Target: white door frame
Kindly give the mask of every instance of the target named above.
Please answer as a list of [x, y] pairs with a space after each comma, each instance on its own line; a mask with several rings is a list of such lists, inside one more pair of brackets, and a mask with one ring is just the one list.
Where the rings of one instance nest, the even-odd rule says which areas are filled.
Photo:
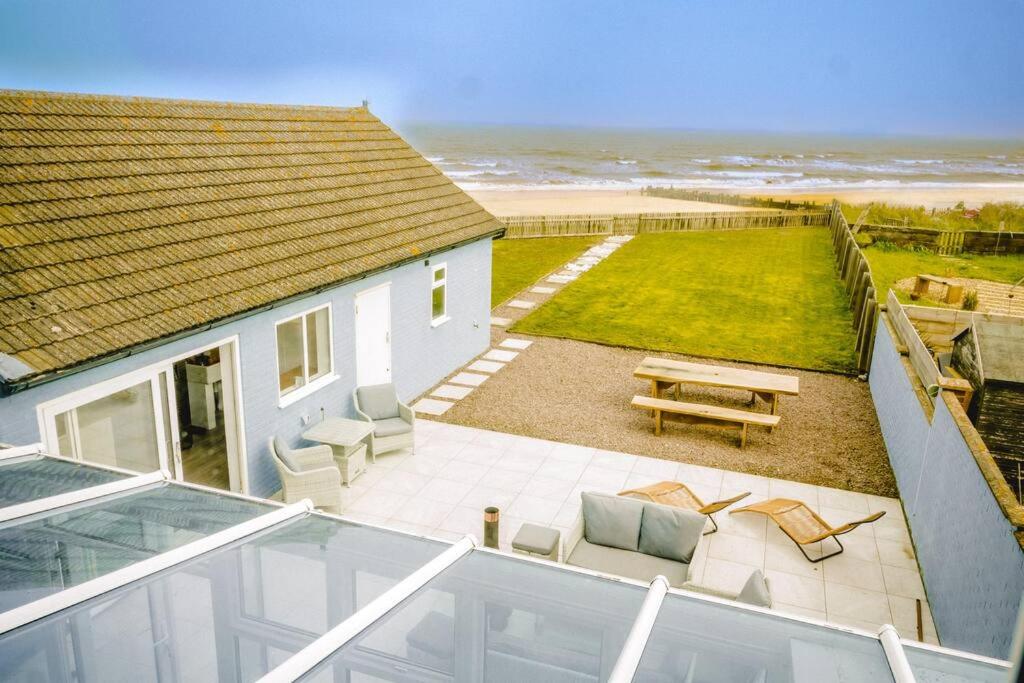
[[391, 381], [392, 373], [392, 353], [391, 334], [392, 330], [391, 309], [391, 280], [366, 289], [356, 293], [353, 302], [355, 321], [354, 327], [355, 341], [356, 371], [357, 385], [363, 384], [359, 382], [360, 372], [359, 345], [359, 314], [358, 309], [360, 297], [383, 289], [388, 291], [387, 304], [385, 350], [387, 361], [387, 367], [388, 381]]
[[[229, 365], [222, 369], [222, 390], [225, 397], [232, 396], [233, 416], [225, 410], [225, 436], [227, 444], [230, 485], [232, 489], [248, 494], [249, 488], [240, 369], [239, 336], [233, 335], [219, 341], [194, 348], [188, 351], [36, 405], [39, 432], [46, 451], [58, 452], [55, 416], [145, 381], [150, 381], [153, 395], [160, 467], [169, 470], [176, 479], [183, 479], [180, 464], [180, 437], [177, 425], [176, 400], [173, 376], [173, 364], [210, 349], [229, 346], [231, 353], [222, 355], [221, 362]], [[166, 421], [174, 433], [165, 435], [164, 397], [160, 391], [160, 374], [165, 376], [167, 391], [167, 405], [170, 409]], [[168, 441], [172, 444], [173, 452], [168, 452]]]

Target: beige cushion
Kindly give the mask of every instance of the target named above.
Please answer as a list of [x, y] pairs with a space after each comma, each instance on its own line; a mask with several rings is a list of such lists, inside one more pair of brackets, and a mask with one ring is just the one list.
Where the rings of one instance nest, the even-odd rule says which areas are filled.
[[395, 417], [399, 417], [398, 399], [393, 384], [383, 384], [379, 385], [362, 386], [356, 389], [359, 410], [367, 415], [373, 420]]
[[585, 537], [590, 543], [635, 551], [638, 547], [643, 509], [643, 503], [633, 499], [590, 492], [581, 493]]
[[295, 473], [300, 473], [302, 469], [292, 454], [292, 449], [288, 448], [280, 438], [276, 436], [274, 438], [274, 449], [278, 457], [289, 470]]
[[577, 543], [566, 563], [597, 571], [626, 577], [649, 583], [658, 574], [664, 575], [672, 586], [680, 586], [686, 581], [688, 574], [688, 564], [677, 562], [636, 552], [592, 544], [583, 538]]
[[689, 563], [698, 542], [701, 539], [707, 516], [689, 510], [652, 503], [644, 503], [638, 550], [643, 553], [663, 558]]
[[760, 570], [754, 570], [739, 593], [736, 598], [737, 601], [768, 608], [772, 607], [772, 602], [770, 592], [765, 577]]
[[374, 435], [377, 437], [387, 437], [412, 432], [412, 425], [399, 417], [374, 419]]
[[558, 545], [560, 534], [559, 530], [527, 523], [523, 523], [513, 539], [511, 544], [514, 549], [541, 555], [550, 555]]

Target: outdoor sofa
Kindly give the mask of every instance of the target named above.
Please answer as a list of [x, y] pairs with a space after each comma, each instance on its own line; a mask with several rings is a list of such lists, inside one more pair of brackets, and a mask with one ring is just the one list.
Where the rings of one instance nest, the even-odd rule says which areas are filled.
[[564, 542], [563, 557], [566, 563], [601, 572], [648, 582], [658, 575], [664, 575], [671, 586], [764, 607], [771, 607], [771, 597], [767, 581], [760, 570], [755, 570], [738, 593], [719, 591], [689, 581], [689, 566], [702, 535], [707, 517], [701, 513], [648, 501], [594, 492], [583, 492], [580, 514]]

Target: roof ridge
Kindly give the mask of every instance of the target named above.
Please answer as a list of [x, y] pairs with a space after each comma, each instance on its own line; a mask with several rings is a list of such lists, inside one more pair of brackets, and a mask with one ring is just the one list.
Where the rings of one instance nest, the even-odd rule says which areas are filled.
[[[333, 112], [364, 111], [375, 118], [378, 118], [370, 113], [367, 100], [362, 105], [344, 107], [332, 105], [245, 102], [218, 100], [186, 99], [159, 97], [56, 91], [34, 90], [0, 89], [0, 98], [23, 99], [69, 100], [91, 102], [148, 103], [155, 104], [221, 107], [227, 109], [260, 108], [285, 111], [292, 110]], [[81, 116], [81, 114], [61, 113], [65, 116]]]

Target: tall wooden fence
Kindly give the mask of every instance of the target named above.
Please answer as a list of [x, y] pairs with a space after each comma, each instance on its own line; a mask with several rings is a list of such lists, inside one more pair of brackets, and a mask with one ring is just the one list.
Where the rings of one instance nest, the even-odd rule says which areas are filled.
[[505, 238], [595, 235], [629, 235], [662, 232], [711, 231], [812, 226], [825, 224], [829, 217], [829, 211], [764, 211], [653, 213], [584, 215], [512, 216], [499, 218], [506, 226]]
[[870, 368], [878, 311], [878, 302], [869, 264], [858, 245], [842, 212], [838, 201], [833, 201], [829, 211], [828, 225], [831, 232], [835, 258], [840, 277], [848, 297], [857, 339], [856, 348], [859, 370], [864, 373]]

